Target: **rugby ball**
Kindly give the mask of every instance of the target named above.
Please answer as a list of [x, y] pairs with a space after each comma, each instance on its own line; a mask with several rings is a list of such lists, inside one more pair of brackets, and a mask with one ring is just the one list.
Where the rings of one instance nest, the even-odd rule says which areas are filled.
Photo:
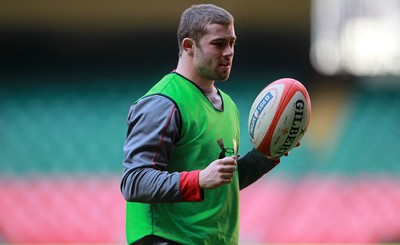
[[311, 102], [307, 89], [298, 81], [291, 78], [282, 78], [271, 83], [262, 90], [255, 99], [250, 111], [248, 121], [248, 130], [251, 142], [257, 150], [272, 159], [278, 159], [296, 146], [301, 140], [308, 128], [311, 114]]

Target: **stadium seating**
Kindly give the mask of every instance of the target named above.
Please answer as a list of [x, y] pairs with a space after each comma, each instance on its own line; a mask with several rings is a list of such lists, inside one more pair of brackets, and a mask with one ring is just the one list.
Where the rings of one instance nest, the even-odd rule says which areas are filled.
[[[130, 104], [147, 90], [156, 78], [140, 79], [140, 83], [128, 77], [87, 78], [83, 77], [70, 77], [63, 80], [41, 76], [33, 78], [23, 86], [12, 85], [15, 81], [10, 81], [0, 92], [0, 218], [0, 241], [7, 243], [124, 243], [124, 201], [119, 191], [123, 143], [126, 129], [125, 118]], [[288, 158], [256, 184], [242, 191], [241, 202], [241, 239], [242, 243], [341, 242], [369, 242], [396, 241], [400, 236], [400, 197], [399, 180], [400, 172], [398, 143], [400, 111], [400, 92], [396, 90], [375, 90], [362, 88], [348, 94], [348, 102], [339, 112], [334, 144], [324, 149], [315, 149], [305, 138], [300, 149], [293, 150]], [[254, 96], [262, 85], [251, 91], [240, 85], [240, 81], [235, 81], [235, 86], [223, 88], [235, 99], [242, 114], [241, 128], [242, 132], [241, 154], [245, 154], [251, 146], [246, 136], [247, 114]]]

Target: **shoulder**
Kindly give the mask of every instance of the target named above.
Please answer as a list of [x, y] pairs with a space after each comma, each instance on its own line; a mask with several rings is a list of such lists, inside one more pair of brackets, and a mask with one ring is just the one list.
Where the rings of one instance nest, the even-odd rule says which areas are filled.
[[153, 94], [144, 97], [140, 99], [130, 107], [128, 115], [128, 119], [132, 117], [135, 114], [141, 113], [150, 114], [158, 114], [162, 115], [166, 110], [170, 110], [176, 108], [175, 102], [171, 99], [161, 94]]
[[140, 123], [147, 124], [155, 124], [162, 123], [166, 122], [175, 124], [178, 129], [181, 125], [181, 117], [180, 112], [174, 101], [167, 97], [160, 94], [152, 94], [154, 95], [149, 95], [140, 99], [134, 104], [130, 108], [126, 119], [128, 125]]
[[228, 100], [230, 101], [228, 102], [234, 103], [234, 102], [230, 95], [229, 95], [219, 88], [217, 88], [218, 92], [221, 96], [223, 99]]
[[226, 93], [220, 89], [218, 87], [218, 92], [220, 95], [223, 101], [224, 106], [225, 108], [228, 107], [233, 109], [238, 113], [239, 111], [235, 102], [231, 97], [231, 96]]
[[176, 73], [173, 72], [166, 75], [149, 90], [145, 95], [146, 96], [150, 94], [158, 93], [162, 93], [164, 91], [168, 91], [168, 88], [172, 87], [175, 85], [179, 84], [182, 80], [183, 78], [179, 75]]

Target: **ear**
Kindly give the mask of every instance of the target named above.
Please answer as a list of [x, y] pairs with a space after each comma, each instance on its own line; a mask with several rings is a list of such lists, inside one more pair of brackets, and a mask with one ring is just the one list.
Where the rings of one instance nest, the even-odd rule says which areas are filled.
[[194, 48], [195, 44], [193, 39], [189, 38], [184, 38], [182, 42], [182, 46], [185, 52], [186, 52], [190, 55], [192, 55], [194, 51]]

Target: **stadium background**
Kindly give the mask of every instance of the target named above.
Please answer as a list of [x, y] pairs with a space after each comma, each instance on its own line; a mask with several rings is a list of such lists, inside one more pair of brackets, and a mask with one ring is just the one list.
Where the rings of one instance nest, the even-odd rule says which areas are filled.
[[[176, 29], [181, 11], [197, 1], [80, 1], [58, 1], [42, 0], [10, 1], [2, 0], [0, 4], [0, 134], [0, 243], [8, 244], [57, 243], [85, 243], [124, 244], [124, 201], [119, 191], [119, 178], [121, 174], [122, 148], [126, 130], [125, 118], [130, 104], [177, 64]], [[400, 92], [397, 86], [387, 86], [387, 80], [398, 82], [399, 77], [356, 77], [348, 75], [327, 77], [317, 73], [310, 64], [310, 0], [256, 1], [212, 1], [228, 10], [235, 16], [238, 41], [231, 78], [218, 86], [231, 95], [238, 105], [242, 116], [242, 136], [241, 155], [251, 148], [247, 135], [247, 117], [252, 101], [260, 90], [269, 83], [281, 77], [292, 77], [301, 81], [308, 88], [312, 101], [312, 121], [301, 147], [293, 151], [281, 164], [255, 184], [241, 192], [241, 244], [298, 243], [379, 243], [400, 241], [400, 183], [399, 146]]]

